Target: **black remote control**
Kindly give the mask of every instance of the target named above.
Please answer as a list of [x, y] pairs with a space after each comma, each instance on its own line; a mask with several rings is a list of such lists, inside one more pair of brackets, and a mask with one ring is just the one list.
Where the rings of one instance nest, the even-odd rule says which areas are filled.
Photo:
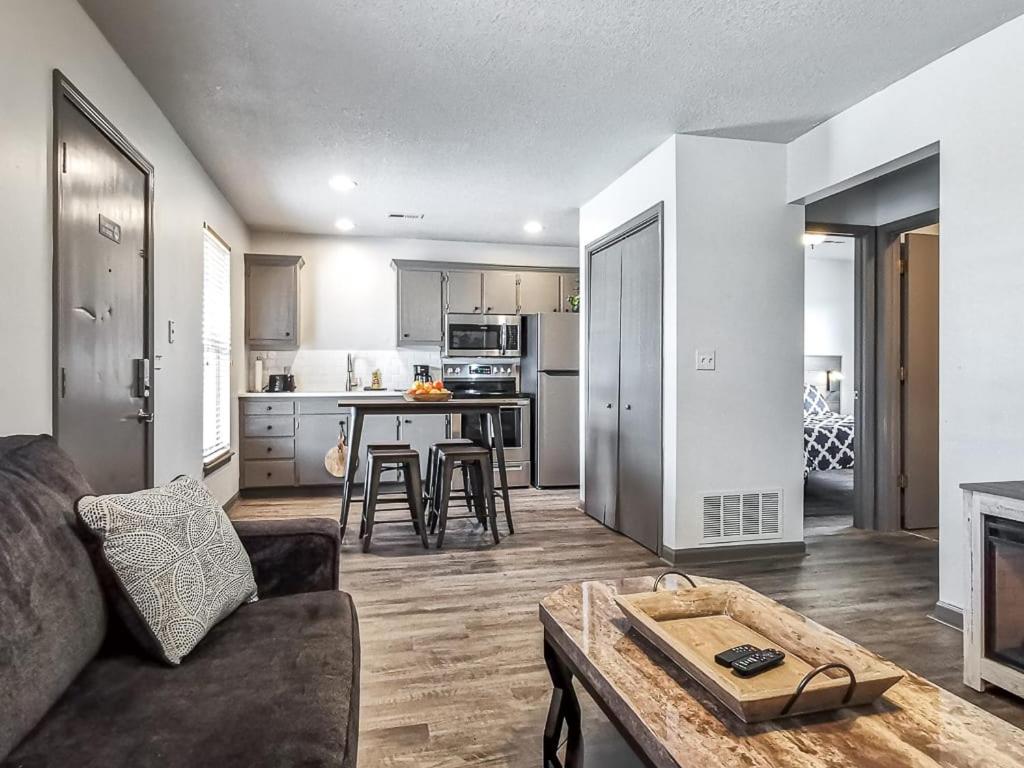
[[731, 663], [734, 672], [741, 677], [752, 677], [776, 666], [782, 663], [785, 657], [785, 652], [770, 648], [756, 652]]
[[715, 658], [715, 662], [720, 665], [726, 667], [730, 667], [734, 662], [749, 656], [759, 651], [757, 647], [747, 644], [734, 647], [716, 654]]

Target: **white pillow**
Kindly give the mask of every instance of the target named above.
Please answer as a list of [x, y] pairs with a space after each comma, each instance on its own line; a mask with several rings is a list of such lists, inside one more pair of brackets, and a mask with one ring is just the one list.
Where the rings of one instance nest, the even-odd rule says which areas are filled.
[[101, 558], [116, 580], [120, 598], [116, 606], [123, 615], [127, 607], [135, 616], [125, 616], [129, 631], [149, 650], [168, 663], [178, 665], [214, 625], [244, 603], [257, 600], [256, 586], [251, 563], [228, 517], [203, 483], [183, 475], [166, 485], [134, 493], [83, 497], [77, 504], [78, 515], [98, 541]]

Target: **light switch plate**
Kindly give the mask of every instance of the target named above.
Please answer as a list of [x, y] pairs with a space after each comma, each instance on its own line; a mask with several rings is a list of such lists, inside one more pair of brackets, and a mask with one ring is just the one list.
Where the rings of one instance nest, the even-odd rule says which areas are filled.
[[716, 368], [716, 350], [698, 350], [696, 353], [696, 369], [700, 371], [714, 371]]

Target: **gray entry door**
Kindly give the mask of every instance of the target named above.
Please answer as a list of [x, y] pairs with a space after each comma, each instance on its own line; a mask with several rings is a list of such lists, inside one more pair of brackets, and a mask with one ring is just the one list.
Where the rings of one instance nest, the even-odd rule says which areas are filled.
[[905, 372], [902, 390], [902, 462], [905, 485], [903, 492], [903, 527], [907, 529], [938, 528], [939, 453], [939, 236], [923, 234], [907, 234], [903, 243], [904, 275], [902, 290], [902, 358]]
[[621, 272], [622, 268], [621, 243], [617, 243], [591, 254], [587, 306], [588, 319], [587, 376], [587, 408], [584, 499], [586, 512], [609, 527], [617, 528], [617, 513], [619, 390], [619, 312]]
[[662, 311], [662, 273], [660, 223], [654, 220], [622, 241], [622, 259], [620, 313], [619, 399], [618, 530], [654, 552], [659, 551], [662, 508]]
[[70, 454], [96, 493], [129, 492], [146, 487], [151, 477], [148, 381], [142, 381], [141, 367], [149, 355], [147, 340], [147, 175], [63, 94], [57, 99], [55, 291], [55, 435], [62, 448]]

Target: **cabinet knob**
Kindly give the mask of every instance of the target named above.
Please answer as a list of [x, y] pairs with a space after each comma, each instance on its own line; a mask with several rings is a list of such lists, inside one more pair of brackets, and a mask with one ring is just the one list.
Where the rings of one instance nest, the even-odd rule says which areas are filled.
[[627, 404], [625, 407], [625, 410], [631, 410], [631, 404]]
[[407, 338], [411, 335], [408, 333], [403, 333], [403, 338]]
[[606, 406], [607, 409], [611, 409], [613, 407], [612, 403], [607, 403]]
[[272, 447], [267, 447], [266, 451], [268, 452], [266, 453], [272, 453]]
[[266, 408], [267, 411], [271, 411], [272, 409], [272, 405], [267, 405]]
[[[272, 425], [267, 425], [267, 430], [270, 431], [273, 429]], [[609, 406], [610, 408], [610, 405]]]
[[480, 310], [480, 306], [474, 306], [473, 311], [476, 312]]
[[290, 332], [285, 332], [285, 336], [287, 337], [290, 337]]
[[266, 474], [267, 478], [271, 478], [272, 476], [272, 472], [267, 472]]
[[492, 307], [488, 306], [486, 309], [486, 310], [488, 313], [492, 311]]

